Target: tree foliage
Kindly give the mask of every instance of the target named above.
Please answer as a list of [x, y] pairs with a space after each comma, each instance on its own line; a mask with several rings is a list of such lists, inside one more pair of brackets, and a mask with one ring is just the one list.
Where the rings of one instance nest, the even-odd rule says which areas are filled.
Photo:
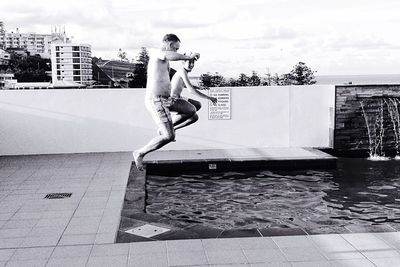
[[120, 59], [120, 61], [126, 61], [124, 62], [128, 61], [127, 54], [127, 53], [120, 48], [119, 47], [118, 56]]
[[226, 86], [226, 81], [224, 77], [217, 72], [213, 74], [208, 72], [209, 73], [203, 74], [200, 77], [200, 86], [205, 87], [219, 87]]
[[10, 60], [8, 66], [2, 66], [1, 69], [2, 72], [13, 73], [15, 78], [19, 82], [47, 82], [51, 81], [51, 77], [45, 72], [51, 71], [50, 59], [43, 58], [38, 55], [31, 56], [29, 53], [25, 55], [12, 51], [8, 51], [10, 54]]
[[259, 86], [261, 85], [266, 86], [275, 85], [279, 86], [284, 85], [309, 85], [317, 83], [314, 76], [315, 71], [313, 71], [303, 62], [298, 62], [293, 68], [290, 72], [280, 75], [276, 72], [274, 76], [267, 72], [266, 77], [262, 77], [253, 70], [250, 76], [246, 75], [245, 73], [241, 73], [237, 79], [232, 78], [226, 79], [217, 72], [214, 74], [209, 73], [200, 75], [200, 84], [204, 86], [213, 87], [227, 86], [231, 87], [244, 86]]
[[314, 75], [314, 71], [313, 71], [303, 62], [298, 62], [293, 68], [290, 73], [286, 74], [286, 80], [291, 83], [289, 84], [300, 85], [309, 85], [314, 84], [316, 83]]
[[147, 79], [147, 68], [149, 60], [149, 54], [146, 48], [142, 47], [137, 57], [137, 61], [134, 68], [133, 75], [132, 79], [129, 82], [129, 87], [132, 88], [144, 88], [146, 87]]

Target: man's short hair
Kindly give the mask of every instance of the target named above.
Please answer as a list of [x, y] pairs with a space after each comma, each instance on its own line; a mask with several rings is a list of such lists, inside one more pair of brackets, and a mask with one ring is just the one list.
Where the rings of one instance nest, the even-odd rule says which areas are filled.
[[174, 34], [166, 34], [163, 39], [163, 42], [180, 42], [180, 39]]

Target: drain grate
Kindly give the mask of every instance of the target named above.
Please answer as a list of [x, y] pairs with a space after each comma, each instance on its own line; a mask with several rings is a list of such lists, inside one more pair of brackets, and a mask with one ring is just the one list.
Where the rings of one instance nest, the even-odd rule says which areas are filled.
[[45, 199], [62, 199], [71, 197], [72, 193], [50, 193], [45, 196]]
[[139, 236], [148, 238], [161, 234], [165, 232], [170, 231], [170, 229], [164, 228], [149, 224], [146, 224], [139, 227], [134, 228], [124, 231], [127, 233]]

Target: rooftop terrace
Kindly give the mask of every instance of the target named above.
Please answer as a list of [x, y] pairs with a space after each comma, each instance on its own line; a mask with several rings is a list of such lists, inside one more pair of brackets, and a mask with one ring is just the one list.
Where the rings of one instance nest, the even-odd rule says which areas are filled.
[[[59, 154], [51, 155], [15, 156], [0, 157], [0, 266], [395, 266], [400, 260], [400, 232], [286, 236], [247, 238], [174, 240], [150, 242], [114, 243], [131, 163], [130, 152], [112, 153]], [[45, 199], [48, 193], [72, 193], [71, 198], [57, 199]]]

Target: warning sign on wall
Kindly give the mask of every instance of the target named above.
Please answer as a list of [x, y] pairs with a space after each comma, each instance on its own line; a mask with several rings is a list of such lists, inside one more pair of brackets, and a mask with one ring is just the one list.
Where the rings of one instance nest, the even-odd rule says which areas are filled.
[[209, 104], [209, 120], [227, 120], [231, 119], [231, 89], [229, 88], [211, 88], [209, 92], [209, 95], [216, 98], [218, 100], [216, 105], [213, 105], [210, 101]]

